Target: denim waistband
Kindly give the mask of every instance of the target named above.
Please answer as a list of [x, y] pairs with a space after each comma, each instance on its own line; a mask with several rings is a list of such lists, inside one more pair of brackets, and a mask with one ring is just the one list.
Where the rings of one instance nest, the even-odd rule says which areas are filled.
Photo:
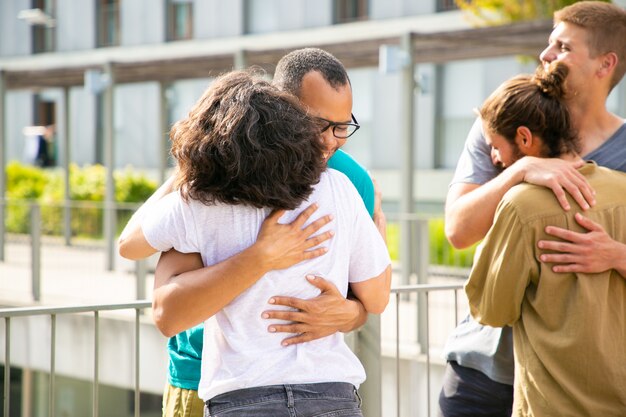
[[286, 385], [277, 385], [249, 388], [232, 391], [218, 395], [207, 401], [206, 405], [212, 410], [218, 411], [223, 407], [243, 406], [260, 402], [277, 401], [283, 401], [288, 407], [293, 405], [294, 401], [299, 400], [327, 399], [357, 401], [360, 407], [361, 399], [356, 389], [352, 384], [339, 382], [332, 382], [330, 383], [298, 384]]

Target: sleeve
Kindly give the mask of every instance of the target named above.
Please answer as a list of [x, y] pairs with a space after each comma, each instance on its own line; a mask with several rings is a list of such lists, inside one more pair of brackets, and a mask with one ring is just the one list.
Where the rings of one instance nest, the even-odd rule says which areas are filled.
[[482, 131], [482, 124], [480, 118], [477, 118], [472, 127], [465, 142], [464, 148], [458, 162], [453, 179], [450, 185], [459, 183], [484, 184], [497, 176], [502, 171], [492, 164], [491, 153], [490, 147], [487, 144]]
[[377, 228], [362, 204], [358, 201], [354, 187], [346, 183], [346, 188], [349, 188], [353, 195], [346, 201], [351, 201], [354, 213], [351, 233], [350, 254], [348, 282], [358, 282], [365, 281], [377, 276], [383, 272], [391, 262], [387, 247]]
[[470, 312], [475, 319], [482, 324], [497, 327], [514, 324], [520, 318], [521, 306], [527, 287], [532, 279], [537, 277], [539, 269], [537, 263], [532, 254], [533, 242], [526, 227], [525, 229], [516, 214], [514, 205], [505, 197], [497, 208], [493, 226], [477, 249], [469, 279], [465, 285], [465, 291], [469, 302]]
[[374, 211], [375, 195], [373, 182], [367, 170], [361, 165], [351, 156], [340, 149], [328, 160], [328, 167], [341, 172], [348, 177], [358, 192], [370, 216], [373, 217]]
[[200, 252], [197, 236], [192, 206], [188, 202], [184, 201], [178, 192], [173, 192], [158, 201], [147, 215], [142, 223], [142, 230], [147, 241], [152, 247], [160, 251], [166, 251], [173, 248], [183, 253], [187, 253]]

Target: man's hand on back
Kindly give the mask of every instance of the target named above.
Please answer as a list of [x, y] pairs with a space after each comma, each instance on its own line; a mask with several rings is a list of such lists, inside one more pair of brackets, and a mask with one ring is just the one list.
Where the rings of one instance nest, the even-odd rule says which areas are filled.
[[520, 164], [518, 168], [522, 169], [524, 174], [523, 181], [537, 185], [540, 185], [551, 189], [554, 193], [561, 206], [566, 210], [570, 210], [570, 205], [566, 197], [566, 192], [571, 195], [581, 208], [585, 210], [595, 205], [595, 192], [590, 186], [585, 178], [577, 169], [583, 166], [585, 162], [581, 160], [573, 163], [557, 158], [541, 158], [526, 156], [513, 165]]
[[263, 318], [283, 320], [293, 322], [288, 324], [270, 324], [268, 328], [269, 332], [280, 332], [297, 334], [282, 341], [283, 346], [301, 343], [317, 339], [334, 334], [338, 331], [346, 332], [355, 329], [364, 323], [367, 318], [367, 314], [361, 303], [354, 300], [346, 299], [338, 290], [334, 284], [320, 277], [308, 276], [307, 280], [322, 291], [316, 298], [305, 300], [292, 297], [275, 296], [270, 299], [270, 304], [287, 306], [297, 309], [297, 311], [273, 310], [263, 312]]
[[537, 243], [539, 248], [556, 252], [558, 253], [542, 254], [539, 259], [543, 262], [557, 264], [552, 267], [554, 272], [566, 273], [571, 272], [596, 273], [614, 269], [626, 278], [626, 245], [612, 239], [601, 226], [578, 212], [575, 216], [576, 221], [589, 232], [581, 233], [553, 226], [546, 227], [546, 233], [562, 240], [541, 240]]

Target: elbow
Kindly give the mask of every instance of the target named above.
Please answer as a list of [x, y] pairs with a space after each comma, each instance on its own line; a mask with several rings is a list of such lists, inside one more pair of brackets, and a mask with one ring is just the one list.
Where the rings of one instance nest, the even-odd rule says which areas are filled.
[[378, 296], [371, 300], [366, 304], [364, 306], [368, 313], [373, 314], [382, 314], [386, 308], [389, 302], [390, 295], [391, 279], [392, 272], [391, 265], [389, 265], [382, 275], [382, 283], [381, 287], [378, 291]]
[[366, 308], [367, 312], [371, 314], [382, 314], [386, 308], [388, 304], [389, 300], [389, 295], [388, 293], [386, 297], [384, 300], [380, 300], [379, 302], [369, 304]]
[[156, 297], [153, 301], [152, 308], [152, 314], [155, 325], [160, 332], [166, 337], [170, 338], [176, 335], [182, 331], [182, 329], [178, 329], [174, 322], [171, 318], [169, 314], [167, 314], [167, 308]]
[[467, 234], [465, 233], [463, 228], [451, 221], [446, 221], [444, 229], [446, 238], [451, 245], [456, 249], [462, 249], [466, 248], [470, 246], [474, 243], [467, 238]]
[[127, 239], [120, 237], [118, 241], [118, 251], [120, 255], [124, 258], [131, 260], [137, 260], [141, 258], [135, 255], [131, 249]]

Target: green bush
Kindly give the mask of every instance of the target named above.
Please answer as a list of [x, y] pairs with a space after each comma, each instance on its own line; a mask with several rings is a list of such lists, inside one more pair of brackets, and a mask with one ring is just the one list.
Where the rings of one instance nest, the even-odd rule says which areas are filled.
[[[42, 170], [34, 167], [22, 165], [16, 162], [11, 162], [6, 166], [7, 188], [6, 195], [9, 200], [39, 200], [49, 182], [49, 176]], [[6, 225], [8, 231], [18, 233], [28, 233], [30, 221], [29, 218], [30, 209], [28, 205], [18, 202], [12, 202], [7, 204]]]
[[[443, 219], [429, 219], [429, 236], [430, 264], [464, 267], [469, 267], [472, 265], [473, 257], [476, 245], [471, 246], [470, 248], [459, 250], [451, 246], [445, 235]], [[398, 223], [389, 223], [387, 230], [387, 245], [392, 260], [399, 260], [399, 242], [400, 228]]]
[[[12, 161], [7, 167], [7, 198], [12, 199], [31, 199], [41, 203], [42, 234], [61, 235], [63, 231], [63, 219], [64, 211], [61, 205], [64, 199], [63, 172], [58, 170], [47, 170], [23, 165]], [[80, 167], [75, 164], [70, 164], [70, 200], [75, 201], [102, 202], [105, 198], [106, 169], [100, 165], [91, 165]], [[144, 201], [156, 190], [157, 184], [143, 175], [126, 170], [122, 172], [113, 172], [116, 186], [115, 197], [117, 202], [131, 203]], [[71, 227], [72, 235], [98, 237], [102, 235], [103, 209], [99, 206], [92, 207], [71, 207]], [[10, 204], [7, 210], [7, 228], [8, 232], [25, 233], [29, 230], [29, 209], [27, 205]], [[118, 224], [124, 225], [133, 210], [119, 210], [118, 215]]]

